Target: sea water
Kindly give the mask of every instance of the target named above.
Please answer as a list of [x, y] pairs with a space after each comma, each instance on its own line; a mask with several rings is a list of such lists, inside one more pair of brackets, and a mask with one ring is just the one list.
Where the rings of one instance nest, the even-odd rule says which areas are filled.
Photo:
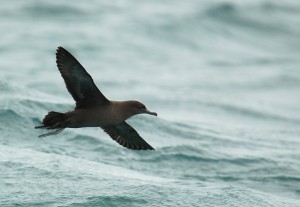
[[[0, 206], [173, 206], [180, 206], [293, 207], [300, 206], [300, 5], [300, 1], [247, 0], [243, 1], [231, 0], [224, 1], [194, 0], [181, 1], [169, 0], [66, 1], [11, 0], [1, 1], [0, 20]], [[150, 110], [158, 113], [158, 117], [139, 115], [127, 120], [156, 151], [134, 151], [121, 147], [99, 128], [66, 129], [61, 134], [40, 139], [38, 135], [46, 131], [34, 129], [49, 111], [65, 112], [74, 109], [74, 101], [67, 91], [55, 63], [55, 51], [58, 46], [63, 46], [73, 54], [88, 71], [103, 94], [111, 100], [140, 100]]]

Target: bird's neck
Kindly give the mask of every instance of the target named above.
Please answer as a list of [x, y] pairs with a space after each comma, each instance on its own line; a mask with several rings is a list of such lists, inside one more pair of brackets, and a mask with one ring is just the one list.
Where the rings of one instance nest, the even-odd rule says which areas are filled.
[[132, 116], [135, 115], [134, 112], [133, 112], [128, 104], [128, 101], [115, 101], [111, 102], [113, 103], [113, 112], [116, 117], [118, 117], [118, 119], [122, 122], [126, 120]]

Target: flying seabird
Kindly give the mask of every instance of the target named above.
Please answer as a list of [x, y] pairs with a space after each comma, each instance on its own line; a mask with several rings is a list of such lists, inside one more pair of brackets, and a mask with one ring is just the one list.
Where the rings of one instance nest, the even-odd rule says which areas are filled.
[[92, 78], [72, 54], [62, 47], [58, 47], [56, 55], [56, 62], [59, 70], [64, 80], [67, 89], [76, 103], [75, 110], [64, 113], [50, 111], [44, 118], [41, 126], [37, 126], [34, 128], [42, 128], [55, 131], [40, 135], [39, 137], [43, 137], [57, 134], [66, 128], [97, 127], [102, 128], [111, 138], [124, 147], [134, 150], [154, 150], [154, 148], [147, 143], [126, 121], [129, 117], [139, 114], [148, 114], [157, 116], [157, 113], [149, 111], [141, 102], [131, 100], [129, 101], [112, 101], [107, 99], [100, 91], [95, 84]]

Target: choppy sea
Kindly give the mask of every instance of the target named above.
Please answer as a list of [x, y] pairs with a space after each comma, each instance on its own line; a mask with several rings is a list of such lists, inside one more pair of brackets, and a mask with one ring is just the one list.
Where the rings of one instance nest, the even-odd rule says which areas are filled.
[[[167, 0], [66, 1], [11, 0], [1, 1], [0, 14], [0, 206], [88, 206], [134, 206], [269, 207], [300, 207], [300, 2], [296, 0], [225, 0], [189, 0], [185, 1]], [[120, 146], [98, 128], [68, 129], [58, 135], [39, 139], [38, 135], [43, 132], [34, 129], [49, 110], [63, 112], [74, 109], [74, 102], [66, 89], [55, 63], [55, 49], [62, 45], [76, 57], [92, 76], [99, 88], [109, 99], [116, 100], [136, 99], [143, 102], [149, 109], [158, 113], [158, 117], [142, 115], [132, 117], [128, 121], [157, 151], [132, 151]]]

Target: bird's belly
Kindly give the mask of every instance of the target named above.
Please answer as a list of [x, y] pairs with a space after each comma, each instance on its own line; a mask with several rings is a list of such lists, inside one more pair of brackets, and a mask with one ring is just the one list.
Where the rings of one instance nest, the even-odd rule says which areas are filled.
[[75, 110], [77, 111], [70, 112], [68, 116], [68, 127], [71, 128], [90, 127], [97, 127], [109, 125], [113, 125], [117, 123], [119, 121], [117, 120], [111, 119], [111, 116], [107, 113], [100, 113], [103, 111], [87, 110]]

